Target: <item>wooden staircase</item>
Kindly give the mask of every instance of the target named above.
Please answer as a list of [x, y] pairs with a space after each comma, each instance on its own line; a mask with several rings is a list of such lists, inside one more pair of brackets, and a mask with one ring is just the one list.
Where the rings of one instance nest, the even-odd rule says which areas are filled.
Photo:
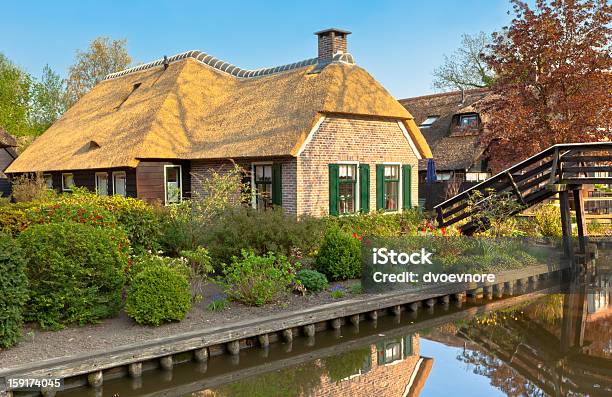
[[439, 227], [444, 227], [462, 222], [460, 229], [463, 234], [470, 235], [479, 230], [485, 225], [477, 205], [473, 203], [475, 192], [479, 191], [486, 200], [493, 200], [497, 197], [511, 197], [521, 205], [514, 213], [518, 213], [559, 193], [562, 207], [562, 222], [565, 234], [569, 222], [569, 235], [571, 235], [571, 221], [569, 217], [569, 191], [573, 191], [578, 215], [582, 214], [582, 219], [578, 220], [579, 233], [584, 219], [584, 207], [582, 201], [582, 186], [590, 184], [612, 184], [612, 176], [598, 177], [596, 173], [612, 173], [612, 142], [597, 142], [595, 143], [565, 144], [555, 145], [503, 171], [483, 182], [445, 201], [433, 208], [437, 213], [437, 222]]

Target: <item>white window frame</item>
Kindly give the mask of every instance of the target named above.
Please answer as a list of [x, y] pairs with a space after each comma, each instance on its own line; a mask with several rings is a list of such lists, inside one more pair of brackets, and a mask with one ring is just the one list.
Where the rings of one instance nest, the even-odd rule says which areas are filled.
[[110, 192], [109, 193], [108, 172], [96, 172], [94, 177], [95, 183], [95, 190], [97, 195], [101, 195], [99, 194], [98, 177], [103, 175], [106, 176], [107, 180], [107, 187], [106, 196], [108, 196]]
[[[399, 182], [398, 187], [398, 209], [394, 211], [390, 210], [383, 209], [383, 213], [393, 214], [400, 213], [403, 211], [402, 205], [403, 201], [403, 177], [402, 162], [383, 162], [382, 165], [384, 166], [389, 165], [393, 165], [398, 166], [399, 170], [398, 171]], [[383, 190], [384, 188], [384, 169], [383, 171]]]
[[[53, 175], [48, 173], [44, 173], [42, 176], [45, 183], [45, 185], [48, 189], [52, 190], [53, 188]], [[51, 182], [51, 186], [49, 186], [47, 182], [47, 178], [49, 178]]]
[[360, 198], [361, 194], [360, 189], [360, 161], [338, 161], [331, 164], [344, 165], [355, 165], [356, 171], [356, 183], [355, 187], [356, 191], [355, 192], [356, 196], [355, 205], [355, 211], [352, 213], [340, 214], [339, 212], [338, 216], [354, 216], [360, 213]]
[[111, 177], [112, 177], [113, 195], [117, 195], [116, 191], [115, 176], [118, 175], [122, 175], [124, 176], [125, 184], [125, 196], [122, 197], [127, 197], [127, 176], [125, 171], [113, 171]]
[[173, 204], [177, 204], [175, 203], [168, 203], [167, 200], [168, 196], [167, 195], [167, 174], [166, 170], [169, 168], [177, 168], [178, 166], [179, 172], [179, 187], [180, 185], [179, 194], [179, 203], [182, 202], [183, 198], [182, 193], [183, 189], [182, 170], [182, 165], [178, 164], [168, 164], [164, 165], [164, 201], [165, 205]]
[[255, 172], [255, 166], [263, 166], [268, 165], [273, 166], [273, 162], [271, 161], [261, 161], [257, 162], [252, 162], [251, 165], [251, 183], [250, 181], [251, 189], [251, 207], [255, 209], [257, 208], [257, 202], [256, 197], [257, 193], [256, 190], [255, 177], [256, 179]]
[[[62, 191], [64, 192], [68, 192], [72, 191], [72, 187], [76, 186], [75, 182], [74, 181], [74, 174], [72, 173], [62, 173], [61, 176]], [[72, 176], [73, 186], [71, 187], [66, 187], [64, 184], [64, 176], [70, 175]]]

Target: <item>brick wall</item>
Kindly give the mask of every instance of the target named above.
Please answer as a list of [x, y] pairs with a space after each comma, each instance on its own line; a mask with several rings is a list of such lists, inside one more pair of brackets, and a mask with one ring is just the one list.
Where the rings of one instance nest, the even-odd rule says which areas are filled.
[[332, 60], [334, 54], [339, 52], [343, 53], [347, 53], [347, 39], [346, 34], [333, 32], [327, 32], [319, 35], [318, 42], [318, 58], [324, 62]]
[[297, 160], [297, 213], [302, 214], [306, 213], [317, 216], [323, 216], [329, 214], [329, 187], [328, 164], [344, 161], [355, 161], [370, 165], [370, 210], [376, 210], [376, 164], [381, 164], [387, 162], [394, 162], [412, 165], [412, 205], [416, 206], [418, 202], [418, 162], [417, 158], [396, 121], [367, 118], [328, 116], [322, 123]]
[[[236, 163], [250, 175], [252, 162], [269, 162], [282, 164], [282, 207], [287, 213], [296, 215], [296, 168], [297, 160], [294, 158], [255, 158], [253, 159], [245, 159], [237, 160]], [[201, 184], [201, 178], [210, 176], [213, 171], [221, 172], [226, 172], [233, 168], [233, 163], [229, 160], [219, 160], [215, 161], [205, 160], [193, 160], [191, 163], [191, 183], [192, 191], [204, 194]]]
[[420, 358], [418, 336], [413, 337], [413, 349], [414, 355], [403, 358], [403, 360], [380, 366], [377, 363], [377, 352], [375, 344], [371, 346], [371, 352], [372, 368], [366, 373], [336, 382], [331, 381], [327, 375], [322, 378], [320, 386], [313, 391], [313, 396], [320, 396], [349, 397], [363, 396], [392, 397], [403, 396], [405, 389], [408, 384]]

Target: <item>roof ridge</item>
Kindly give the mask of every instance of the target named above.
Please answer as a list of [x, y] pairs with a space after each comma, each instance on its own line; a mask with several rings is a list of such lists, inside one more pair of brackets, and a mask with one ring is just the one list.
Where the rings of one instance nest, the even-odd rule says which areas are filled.
[[[182, 60], [188, 58], [192, 58], [206, 65], [239, 78], [250, 78], [264, 76], [312, 65], [319, 64], [319, 58], [312, 58], [288, 64], [272, 67], [251, 70], [247, 69], [243, 69], [199, 50], [188, 51], [140, 65], [107, 75], [103, 80], [107, 80], [124, 76], [130, 74], [162, 65], [166, 62], [170, 63]], [[336, 54], [331, 62], [340, 62], [350, 64], [355, 64], [353, 57], [349, 53], [340, 54]], [[330, 62], [325, 63], [321, 63], [321, 67]]]
[[[401, 102], [404, 101], [408, 101], [424, 99], [431, 98], [448, 96], [455, 95], [460, 95], [462, 90], [456, 90], [458, 91], [453, 91], [438, 93], [419, 96], [400, 99], [397, 100]], [[464, 91], [465, 94], [473, 94], [483, 92], [491, 91], [491, 88], [477, 88]]]

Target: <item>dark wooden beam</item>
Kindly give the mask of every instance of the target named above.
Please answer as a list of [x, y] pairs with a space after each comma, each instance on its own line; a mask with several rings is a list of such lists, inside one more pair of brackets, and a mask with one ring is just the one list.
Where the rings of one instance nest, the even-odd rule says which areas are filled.
[[573, 190], [574, 205], [575, 209], [580, 252], [584, 254], [587, 249], [587, 241], [586, 243], [587, 230], [585, 217], [584, 198], [583, 190], [580, 188], [578, 188]]
[[561, 218], [563, 238], [563, 242], [565, 255], [569, 258], [573, 258], [572, 231], [572, 226], [570, 209], [569, 198], [569, 192], [565, 190], [560, 192], [559, 193], [559, 197], [561, 214]]

